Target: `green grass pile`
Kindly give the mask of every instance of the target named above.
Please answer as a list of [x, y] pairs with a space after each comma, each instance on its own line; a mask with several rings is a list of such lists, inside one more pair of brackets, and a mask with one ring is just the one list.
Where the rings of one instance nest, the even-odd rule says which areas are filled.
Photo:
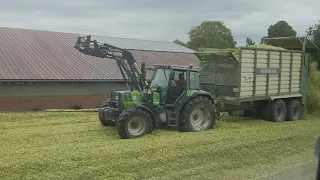
[[72, 112], [68, 113], [50, 112], [39, 112], [37, 113], [6, 113], [0, 114], [0, 179], [126, 179], [255, 179], [297, 166], [314, 161], [313, 152], [314, 142], [320, 131], [320, 123], [319, 119], [309, 116], [304, 120], [293, 122], [274, 123], [260, 120], [244, 119], [240, 120], [232, 118], [217, 122], [216, 129], [197, 133], [182, 133], [172, 130], [157, 130], [151, 134], [138, 139], [128, 140], [120, 140], [115, 129], [111, 127], [104, 127], [99, 123], [97, 112]]
[[[255, 45], [251, 45], [247, 47], [250, 48], [263, 49], [278, 50], [287, 50], [281, 47], [273, 46], [265, 44], [257, 44]], [[235, 51], [232, 53], [235, 58], [238, 59], [239, 50], [237, 51]]]

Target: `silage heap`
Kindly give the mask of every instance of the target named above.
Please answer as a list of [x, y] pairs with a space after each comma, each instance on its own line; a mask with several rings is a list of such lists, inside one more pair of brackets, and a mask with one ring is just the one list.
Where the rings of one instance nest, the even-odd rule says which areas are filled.
[[[274, 50], [272, 49], [277, 50], [287, 50], [281, 47], [278, 47], [265, 44], [258, 44], [256, 45], [251, 45], [246, 47], [250, 48], [263, 49], [267, 49]], [[235, 51], [232, 53], [235, 58], [238, 59], [238, 55], [239, 51], [238, 49], [237, 51]]]

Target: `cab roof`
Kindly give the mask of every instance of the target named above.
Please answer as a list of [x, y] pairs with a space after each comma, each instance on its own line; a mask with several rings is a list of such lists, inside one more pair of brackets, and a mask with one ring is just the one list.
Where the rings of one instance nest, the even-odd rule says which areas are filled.
[[179, 69], [178, 70], [186, 71], [188, 70], [197, 72], [201, 70], [201, 68], [199, 67], [193, 67], [192, 65], [188, 66], [172, 65], [171, 65], [155, 64], [153, 69], [177, 69], [175, 70]]

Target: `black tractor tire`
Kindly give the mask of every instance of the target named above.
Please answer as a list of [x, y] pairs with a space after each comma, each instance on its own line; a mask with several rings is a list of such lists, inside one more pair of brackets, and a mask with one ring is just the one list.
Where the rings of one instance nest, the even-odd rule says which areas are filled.
[[287, 107], [285, 102], [281, 99], [277, 99], [277, 100], [272, 101], [270, 105], [270, 112], [269, 112], [271, 117], [270, 118], [271, 121], [274, 122], [280, 122], [286, 120], [287, 112]]
[[[180, 132], [195, 132], [213, 129], [215, 124], [215, 107], [211, 100], [210, 101], [207, 97], [201, 96], [197, 97], [189, 100], [184, 106], [180, 114], [179, 123], [178, 128]], [[192, 118], [194, 118], [195, 117], [191, 117], [193, 112], [200, 107], [200, 108], [204, 107], [206, 110], [204, 117], [208, 120], [203, 120], [205, 124], [206, 125], [202, 125], [202, 127], [196, 127], [192, 125]]]
[[[141, 137], [147, 134], [151, 134], [153, 129], [152, 118], [148, 112], [142, 109], [138, 108], [131, 108], [133, 109], [124, 110], [119, 116], [116, 123], [116, 128], [120, 137], [123, 139], [132, 139]], [[139, 132], [135, 133], [131, 128], [131, 124], [130, 126], [131, 121], [138, 119], [141, 126]]]
[[294, 99], [289, 99], [287, 102], [287, 116], [286, 120], [289, 121], [293, 121], [300, 120], [302, 116], [302, 108], [301, 104], [298, 100]]

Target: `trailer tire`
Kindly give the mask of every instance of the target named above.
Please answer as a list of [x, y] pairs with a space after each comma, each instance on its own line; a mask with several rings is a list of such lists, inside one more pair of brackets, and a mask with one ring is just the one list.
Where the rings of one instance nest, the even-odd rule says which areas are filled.
[[268, 121], [272, 120], [271, 119], [271, 110], [272, 102], [268, 102], [266, 103], [265, 104], [265, 105], [261, 107], [260, 112], [261, 112], [260, 114], [262, 119]]
[[253, 110], [245, 109], [244, 112], [243, 117], [253, 117], [255, 115], [255, 111]]
[[287, 107], [285, 102], [281, 99], [277, 99], [277, 100], [272, 101], [270, 105], [271, 109], [270, 107], [271, 113], [270, 111], [271, 118], [270, 120], [274, 122], [280, 122], [285, 120], [287, 115]]
[[[153, 129], [152, 120], [152, 119], [149, 113], [142, 109], [138, 108], [131, 108], [133, 109], [124, 110], [119, 116], [116, 123], [116, 128], [120, 137], [123, 139], [129, 139], [138, 138], [151, 133]], [[135, 120], [137, 120], [138, 128], [140, 128], [135, 131], [131, 126], [132, 125], [128, 124]]]
[[[184, 106], [182, 110], [180, 115], [178, 128], [180, 132], [197, 132], [206, 130], [213, 129], [215, 124], [215, 107], [212, 102], [213, 101], [209, 100], [207, 97], [201, 96], [197, 97], [189, 100]], [[196, 108], [200, 108], [198, 114], [196, 113], [198, 109]], [[199, 117], [200, 114], [200, 119]]]
[[295, 121], [300, 119], [302, 115], [302, 108], [301, 104], [298, 100], [294, 99], [289, 99], [287, 103], [287, 121]]

